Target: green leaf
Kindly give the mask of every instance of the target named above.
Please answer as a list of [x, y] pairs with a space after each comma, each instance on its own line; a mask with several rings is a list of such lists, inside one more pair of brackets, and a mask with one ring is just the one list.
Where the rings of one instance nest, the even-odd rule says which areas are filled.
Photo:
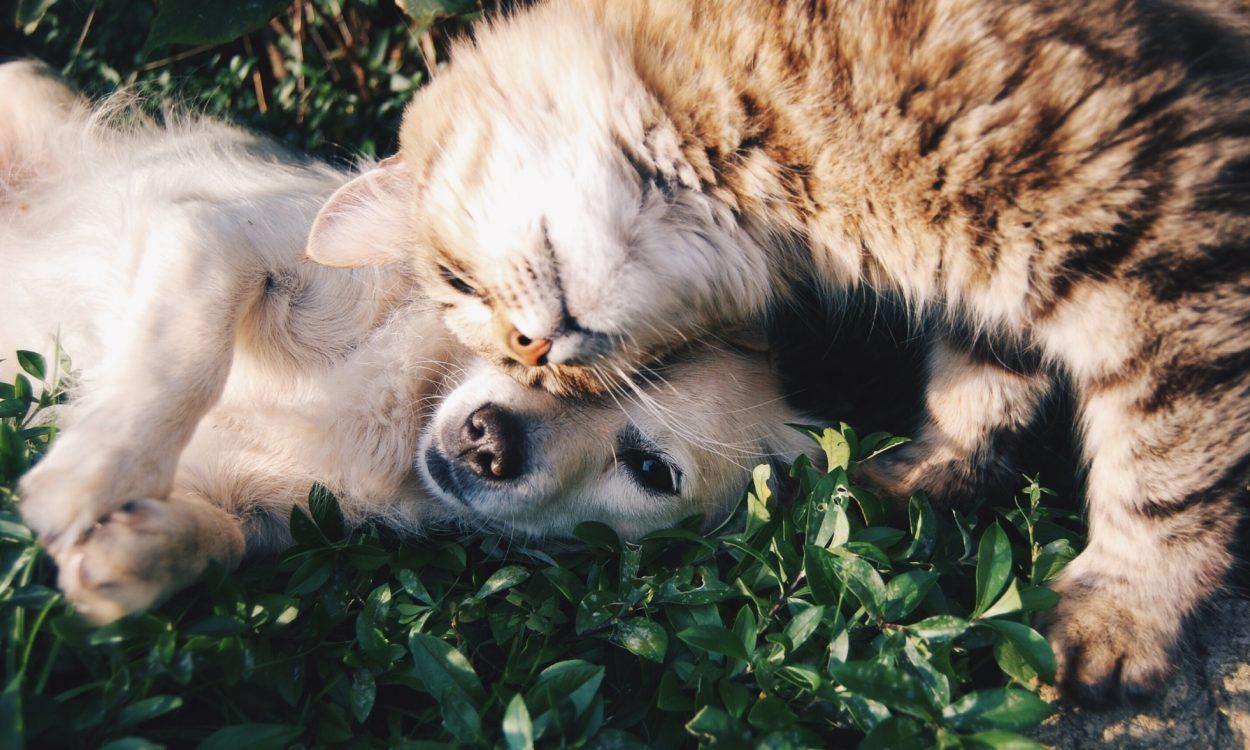
[[572, 705], [575, 718], [580, 718], [592, 704], [605, 674], [604, 667], [576, 659], [558, 662], [544, 669], [532, 686], [525, 694], [525, 702], [534, 716], [535, 736], [540, 738], [549, 726], [557, 720], [558, 708], [562, 702], [568, 701]]
[[882, 607], [886, 597], [886, 588], [879, 573], [861, 557], [837, 555], [815, 545], [805, 545], [806, 562], [805, 567], [814, 599], [821, 604], [837, 604], [839, 599], [838, 592], [843, 587], [851, 592], [870, 615], [879, 620], [883, 615]]
[[911, 442], [908, 437], [891, 436], [886, 433], [879, 432], [870, 434], [860, 441], [858, 461], [862, 462], [871, 459], [896, 447]]
[[893, 577], [885, 586], [885, 619], [892, 622], [906, 617], [920, 604], [938, 579], [938, 572], [923, 570], [914, 570]]
[[704, 706], [686, 725], [687, 731], [693, 735], [710, 742], [716, 747], [726, 747], [731, 748], [746, 747], [746, 737], [742, 727], [725, 710], [712, 706]]
[[827, 462], [827, 470], [832, 473], [834, 469], [848, 470], [852, 453], [850, 444], [841, 432], [831, 427], [825, 427], [818, 441], [826, 456]]
[[747, 504], [748, 510], [745, 533], [748, 537], [767, 524], [771, 519], [771, 513], [768, 507], [771, 496], [771, 490], [768, 485], [768, 481], [771, 475], [771, 466], [767, 464], [758, 464], [752, 471], [753, 492], [748, 492]]
[[1048, 610], [1057, 605], [1060, 599], [1059, 594], [1047, 588], [1041, 587], [1030, 587], [1020, 592], [1021, 607], [1024, 611], [1035, 612]]
[[656, 594], [655, 601], [659, 603], [686, 605], [700, 605], [716, 603], [739, 596], [739, 592], [733, 587], [721, 581], [705, 577], [699, 585], [691, 587], [679, 585], [671, 579], [665, 582]]
[[935, 642], [943, 642], [951, 640], [963, 634], [969, 628], [970, 623], [962, 618], [951, 615], [935, 615], [908, 626], [908, 629], [922, 637]]
[[179, 696], [161, 695], [139, 700], [123, 708], [116, 721], [117, 728], [128, 728], [164, 714], [171, 712], [182, 706], [183, 702]]
[[476, 597], [483, 598], [490, 595], [510, 588], [528, 579], [530, 575], [530, 571], [522, 565], [509, 565], [498, 570], [490, 576], [477, 592]]
[[763, 695], [751, 709], [748, 716], [748, 723], [753, 727], [764, 732], [771, 732], [787, 729], [795, 724], [798, 718], [785, 702], [775, 696]]
[[231, 0], [219, 3], [204, 3], [197, 0], [160, 0], [145, 46], [148, 51], [175, 44], [198, 45], [214, 45], [232, 41], [249, 32], [259, 28], [289, 5], [288, 0]]
[[918, 677], [905, 670], [901, 670], [876, 662], [848, 662], [830, 665], [829, 669], [835, 679], [853, 693], [883, 704], [892, 709], [923, 719], [930, 719], [934, 713], [934, 707], [930, 701], [928, 692]]
[[411, 570], [405, 568], [396, 571], [396, 577], [407, 594], [415, 599], [429, 606], [435, 606], [435, 601], [417, 575]]
[[666, 630], [660, 625], [648, 619], [639, 617], [623, 621], [617, 623], [613, 638], [615, 642], [634, 654], [658, 663], [663, 663], [668, 645], [668, 636]]
[[826, 609], [822, 606], [815, 606], [803, 603], [793, 618], [786, 626], [783, 632], [790, 643], [792, 649], [798, 649], [809, 639], [823, 620]]
[[357, 722], [363, 723], [368, 717], [372, 711], [376, 696], [376, 683], [373, 675], [368, 669], [359, 669], [354, 673], [350, 696], [352, 712]]
[[325, 544], [325, 538], [305, 510], [297, 505], [292, 505], [289, 517], [289, 528], [293, 538], [298, 543], [315, 546], [321, 546]]
[[748, 656], [741, 640], [731, 631], [723, 626], [707, 625], [697, 625], [677, 632], [678, 637], [683, 641], [697, 648], [726, 655], [743, 660], [747, 660]]
[[30, 404], [26, 400], [12, 399], [0, 400], [0, 419], [22, 419], [30, 408]]
[[750, 604], [744, 604], [740, 609], [734, 621], [732, 629], [734, 634], [738, 638], [749, 658], [754, 654], [757, 641], [757, 621]]
[[980, 624], [994, 630], [1012, 643], [1030, 666], [1047, 682], [1052, 682], [1055, 676], [1056, 662], [1052, 648], [1044, 637], [1027, 625], [1008, 620], [984, 620]]
[[327, 555], [319, 553], [307, 556], [288, 581], [288, 590], [292, 593], [298, 595], [306, 595], [321, 588], [329, 578], [333, 571], [333, 560]]
[[618, 552], [621, 548], [620, 538], [612, 528], [603, 523], [592, 521], [579, 523], [573, 530], [574, 536], [592, 548], [597, 548], [611, 552]]
[[343, 538], [345, 529], [344, 521], [338, 501], [334, 494], [320, 484], [314, 484], [308, 495], [308, 504], [312, 519], [323, 534], [330, 540], [337, 540]]
[[1045, 750], [1043, 745], [1029, 738], [1010, 732], [994, 730], [967, 735], [961, 737], [962, 746], [967, 750]]
[[509, 701], [504, 716], [502, 728], [506, 742], [510, 750], [533, 750], [535, 746], [533, 726], [528, 709], [521, 695], [517, 694]]
[[984, 533], [979, 544], [976, 573], [976, 607], [973, 615], [978, 615], [989, 607], [1006, 585], [1010, 576], [1012, 559], [1012, 551], [1006, 534], [996, 521]]
[[165, 746], [139, 737], [125, 737], [110, 741], [100, 746], [100, 750], [165, 750]]
[[1021, 651], [1007, 638], [998, 638], [993, 645], [993, 654], [996, 662], [1002, 671], [1020, 683], [1026, 685], [1032, 684], [1039, 674], [1031, 667]]
[[474, 742], [481, 736], [481, 719], [477, 704], [485, 700], [486, 695], [479, 679], [467, 659], [450, 645], [437, 638], [422, 633], [413, 633], [409, 639], [410, 650], [414, 658], [414, 673], [422, 687], [430, 693], [439, 704], [444, 722], [450, 732], [461, 742]]
[[46, 376], [46, 363], [44, 357], [40, 354], [35, 352], [23, 350], [18, 350], [16, 354], [19, 366], [27, 373], [39, 380], [44, 380]]
[[1015, 613], [1022, 610], [1023, 604], [1016, 580], [1012, 578], [1006, 590], [993, 605], [980, 614], [979, 618], [990, 618]]
[[423, 633], [412, 633], [409, 638], [409, 648], [414, 658], [417, 674], [429, 692], [437, 697], [438, 692], [457, 688], [475, 701], [485, 701], [487, 696], [481, 682], [473, 668], [463, 654], [442, 640]]
[[302, 733], [301, 727], [283, 724], [250, 723], [226, 726], [214, 731], [198, 745], [198, 750], [238, 750], [243, 747], [252, 750], [281, 750], [298, 739]]
[[903, 716], [892, 716], [880, 722], [865, 736], [858, 746], [858, 750], [927, 750], [934, 746], [932, 735], [926, 728], [914, 719]]
[[1056, 539], [1043, 547], [1038, 553], [1033, 565], [1030, 578], [1035, 585], [1041, 585], [1054, 578], [1077, 554], [1076, 550], [1068, 539]]
[[1053, 712], [1051, 707], [1031, 692], [1014, 688], [993, 688], [979, 691], [966, 695], [943, 710], [943, 718], [950, 724], [964, 731], [1000, 730], [1019, 731], [1026, 730], [1038, 725]]
[[57, 0], [15, 0], [11, 19], [16, 28], [29, 32], [44, 16]]
[[905, 558], [913, 560], [929, 560], [933, 553], [937, 540], [937, 520], [932, 505], [922, 492], [912, 495], [909, 501], [909, 526], [912, 535], [912, 539], [904, 554]]

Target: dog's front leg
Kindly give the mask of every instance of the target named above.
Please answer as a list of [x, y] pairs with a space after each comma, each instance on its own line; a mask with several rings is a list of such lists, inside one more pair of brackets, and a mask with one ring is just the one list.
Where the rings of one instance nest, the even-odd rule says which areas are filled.
[[21, 480], [21, 515], [56, 559], [62, 560], [95, 526], [131, 500], [165, 500], [170, 496], [178, 460], [203, 415], [219, 399], [229, 372], [237, 323], [246, 308], [260, 296], [265, 276], [261, 255], [248, 231], [250, 223], [209, 202], [197, 201], [169, 206], [136, 237], [133, 255], [119, 254], [119, 263], [130, 257], [135, 264], [129, 289], [101, 290], [130, 296], [122, 320], [100, 326], [109, 338], [105, 362], [86, 365], [70, 424], [45, 458]]

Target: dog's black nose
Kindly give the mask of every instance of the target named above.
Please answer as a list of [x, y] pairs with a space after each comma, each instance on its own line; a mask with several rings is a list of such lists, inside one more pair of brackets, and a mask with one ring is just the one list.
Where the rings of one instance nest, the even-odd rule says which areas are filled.
[[457, 456], [460, 463], [475, 475], [485, 479], [504, 481], [515, 479], [522, 474], [524, 436], [520, 420], [516, 415], [498, 406], [488, 403], [472, 412], [461, 427], [457, 449]]

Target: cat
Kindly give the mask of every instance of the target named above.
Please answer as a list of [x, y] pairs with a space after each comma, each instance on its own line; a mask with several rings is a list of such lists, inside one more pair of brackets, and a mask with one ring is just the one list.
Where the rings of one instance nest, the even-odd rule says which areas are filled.
[[[288, 542], [287, 519], [317, 481], [336, 493], [349, 524], [373, 521], [412, 536], [439, 525], [489, 528], [524, 539], [569, 539], [579, 521], [599, 520], [631, 540], [699, 513], [714, 526], [734, 508], [755, 464], [816, 452], [816, 445], [784, 423], [811, 421], [787, 404], [769, 351], [711, 344], [689, 348], [656, 368], [652, 380], [600, 398], [568, 400], [522, 386], [469, 355], [441, 326], [439, 317], [404, 266], [341, 272], [301, 261], [305, 239], [319, 207], [351, 174], [289, 153], [271, 141], [210, 119], [171, 116], [158, 125], [122, 99], [92, 107], [40, 64], [0, 64], [0, 312], [0, 352], [39, 348], [50, 368], [58, 366], [57, 343], [73, 357], [68, 404], [55, 410], [58, 436], [48, 452], [19, 482], [20, 513], [58, 564], [59, 585], [79, 613], [97, 624], [148, 608], [193, 581], [212, 560], [232, 568], [247, 554], [265, 554]], [[10, 354], [0, 361], [0, 379], [12, 383], [19, 365]], [[346, 241], [373, 243], [383, 223]]]
[[1231, 1], [1095, 0], [1080, 3], [991, 0], [552, 0], [479, 29], [411, 104], [402, 126], [400, 156], [382, 169], [408, 223], [408, 242], [349, 248], [310, 237], [310, 258], [349, 267], [401, 258], [421, 274], [459, 340], [520, 379], [558, 393], [601, 390], [630, 377], [656, 355], [766, 319], [798, 279], [815, 277], [833, 302], [852, 287], [868, 288], [951, 330], [932, 342], [923, 425], [914, 443], [866, 471], [865, 478], [896, 498], [914, 489], [956, 499], [1004, 465], [998, 445], [1028, 420], [1059, 380], [1075, 390], [1086, 468], [1090, 543], [1055, 584], [1062, 597], [1048, 630], [1067, 692], [1086, 703], [1152, 694], [1171, 666], [1184, 624], [1225, 580], [1250, 462], [1250, 96], [1246, 7]]

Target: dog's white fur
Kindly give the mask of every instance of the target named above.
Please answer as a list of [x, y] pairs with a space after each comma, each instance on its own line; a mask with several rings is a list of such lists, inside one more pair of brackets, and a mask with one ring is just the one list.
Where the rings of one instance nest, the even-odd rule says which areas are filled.
[[[317, 480], [337, 493], [349, 522], [376, 519], [409, 533], [445, 519], [527, 535], [564, 535], [580, 520], [600, 520], [631, 538], [699, 511], [716, 520], [736, 499], [751, 464], [774, 455], [791, 456], [803, 449], [803, 438], [783, 425], [797, 417], [783, 405], [766, 356], [717, 346], [694, 347], [643, 384], [601, 398], [562, 402], [547, 392], [525, 388], [469, 357], [449, 336], [401, 263], [350, 272], [304, 262], [304, 242], [319, 207], [350, 175], [292, 156], [268, 141], [219, 123], [186, 117], [158, 126], [124, 103], [92, 108], [36, 63], [0, 65], [0, 259], [7, 271], [0, 286], [0, 352], [39, 347], [56, 362], [55, 341], [74, 358], [70, 404], [56, 415], [63, 430], [48, 455], [20, 482], [21, 514], [60, 565], [60, 585], [85, 616], [103, 622], [149, 606], [196, 577], [212, 559], [233, 567], [249, 548], [271, 548], [285, 538], [285, 519]], [[467, 416], [488, 402], [508, 409], [523, 426], [524, 474], [508, 483], [479, 480], [459, 465], [457, 440]], [[621, 456], [624, 434], [683, 475], [680, 493], [659, 496], [642, 488]], [[375, 221], [339, 228], [338, 244], [367, 249], [395, 239], [394, 227]], [[430, 480], [426, 455], [437, 455], [459, 468], [451, 485]], [[0, 378], [13, 378], [16, 362], [0, 361]]]

